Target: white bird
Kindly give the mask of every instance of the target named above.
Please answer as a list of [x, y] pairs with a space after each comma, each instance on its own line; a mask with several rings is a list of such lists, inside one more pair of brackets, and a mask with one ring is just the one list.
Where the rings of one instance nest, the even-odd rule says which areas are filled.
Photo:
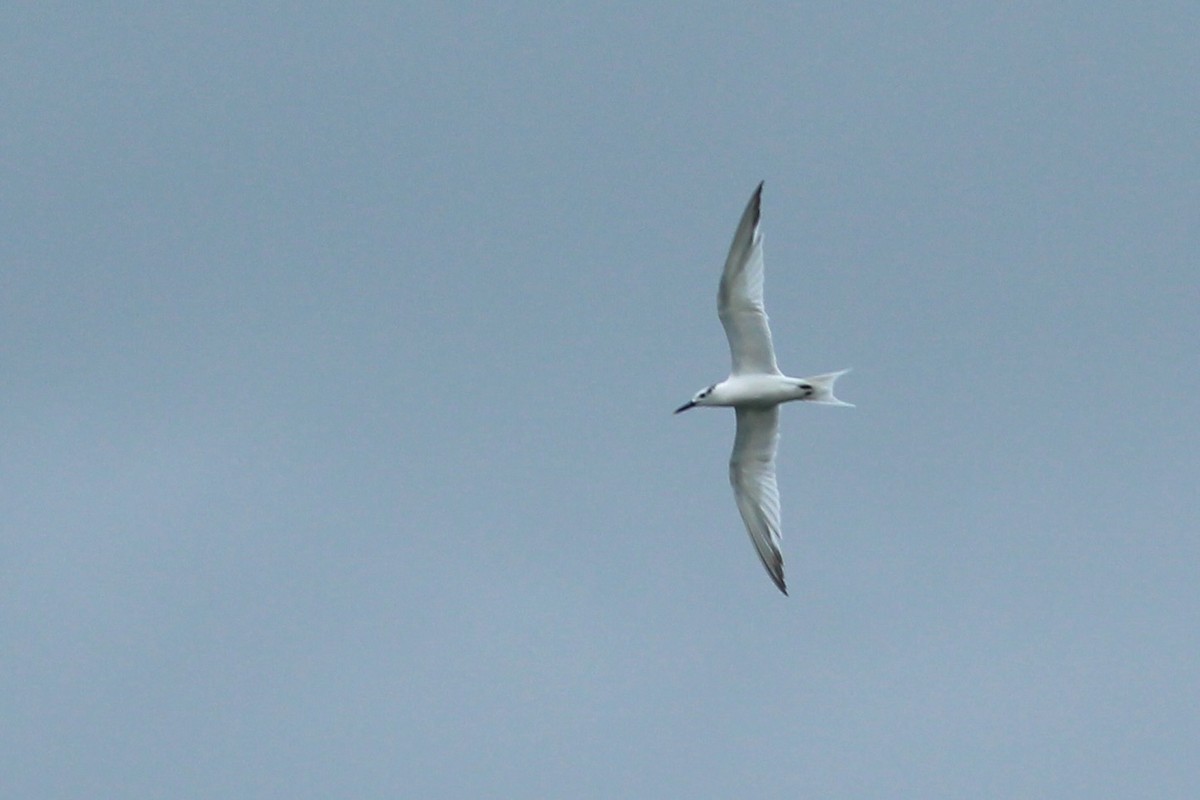
[[763, 301], [764, 267], [762, 238], [759, 225], [762, 187], [760, 183], [747, 205], [736, 230], [723, 271], [718, 293], [718, 314], [727, 335], [732, 358], [730, 377], [703, 389], [673, 412], [677, 414], [697, 406], [723, 406], [735, 408], [737, 427], [730, 463], [730, 479], [739, 511], [765, 569], [782, 592], [787, 595], [781, 550], [780, 505], [775, 466], [778, 438], [779, 405], [792, 400], [850, 407], [832, 394], [835, 380], [849, 370], [800, 379], [784, 376], [778, 369]]

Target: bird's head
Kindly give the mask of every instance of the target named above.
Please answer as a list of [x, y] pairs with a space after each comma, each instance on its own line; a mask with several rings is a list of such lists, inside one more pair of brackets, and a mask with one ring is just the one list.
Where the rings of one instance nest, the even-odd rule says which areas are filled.
[[674, 413], [677, 414], [697, 406], [712, 405], [712, 394], [717, 384], [713, 384], [697, 392], [692, 399], [675, 410]]

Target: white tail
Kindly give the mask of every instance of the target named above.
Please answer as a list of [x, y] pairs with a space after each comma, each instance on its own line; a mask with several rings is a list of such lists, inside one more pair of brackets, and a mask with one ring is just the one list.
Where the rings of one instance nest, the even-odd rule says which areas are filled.
[[813, 402], [831, 405], [853, 407], [853, 404], [843, 402], [834, 396], [833, 390], [836, 379], [851, 370], [847, 369], [836, 372], [805, 378], [804, 380], [815, 388], [812, 396], [805, 399], [809, 402]]

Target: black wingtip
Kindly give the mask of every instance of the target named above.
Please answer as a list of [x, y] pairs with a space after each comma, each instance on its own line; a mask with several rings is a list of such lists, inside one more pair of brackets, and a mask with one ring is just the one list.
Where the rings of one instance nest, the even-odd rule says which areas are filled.
[[779, 590], [786, 596], [788, 595], [784, 574], [782, 559], [777, 557], [774, 567], [767, 570], [769, 575]]
[[757, 227], [761, 218], [761, 198], [763, 187], [765, 181], [760, 181], [747, 207], [753, 209], [753, 225]]

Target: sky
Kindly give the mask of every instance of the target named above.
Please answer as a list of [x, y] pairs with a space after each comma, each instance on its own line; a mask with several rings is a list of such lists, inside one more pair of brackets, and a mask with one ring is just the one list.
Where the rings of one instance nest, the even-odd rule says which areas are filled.
[[[0, 796], [19, 798], [880, 798], [1193, 798], [1200, 781], [1200, 313], [1200, 9], [1193, 3], [945, 3], [257, 4], [9, 3], [0, 14]], [[739, 213], [762, 179], [767, 305], [781, 368], [798, 377], [850, 367], [837, 392], [856, 409], [786, 405], [778, 464], [790, 598], [774, 589], [747, 539], [726, 479], [734, 419], [727, 409], [670, 412], [729, 369], [715, 285]]]

